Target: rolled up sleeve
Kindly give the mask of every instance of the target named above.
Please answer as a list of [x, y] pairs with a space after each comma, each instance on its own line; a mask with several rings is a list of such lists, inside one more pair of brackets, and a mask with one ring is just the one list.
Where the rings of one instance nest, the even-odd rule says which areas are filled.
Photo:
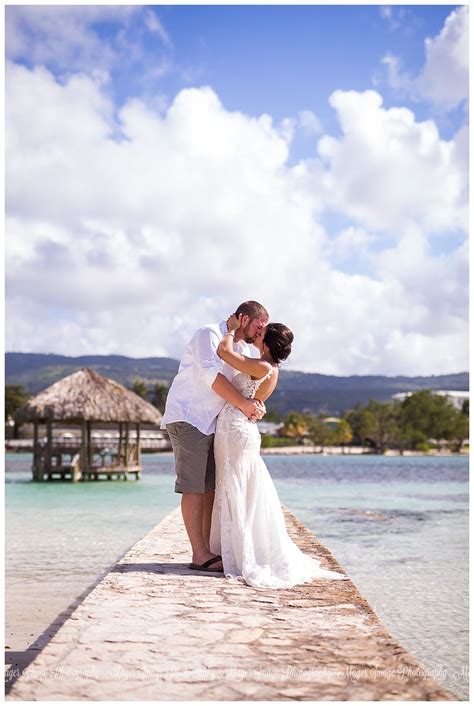
[[207, 386], [211, 388], [216, 378], [218, 373], [223, 373], [223, 364], [217, 353], [217, 348], [219, 344], [220, 340], [216, 333], [209, 329], [201, 329], [196, 335], [194, 343], [194, 354], [199, 376]]

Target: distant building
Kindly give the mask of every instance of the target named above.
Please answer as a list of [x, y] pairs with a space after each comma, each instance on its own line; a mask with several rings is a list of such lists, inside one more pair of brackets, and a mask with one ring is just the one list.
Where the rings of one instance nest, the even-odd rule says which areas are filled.
[[[455, 408], [461, 410], [464, 402], [469, 400], [469, 391], [454, 391], [436, 390], [432, 390], [433, 393], [439, 395], [446, 397], [449, 399]], [[402, 401], [406, 398], [411, 396], [415, 391], [408, 391], [410, 392], [397, 393], [391, 396], [393, 398]]]
[[328, 428], [335, 430], [338, 429], [339, 426], [341, 422], [341, 418], [335, 417], [326, 417], [321, 420]]
[[266, 422], [262, 421], [258, 421], [257, 424], [258, 429], [261, 434], [267, 434], [271, 436], [277, 436], [279, 430], [283, 427], [283, 423]]

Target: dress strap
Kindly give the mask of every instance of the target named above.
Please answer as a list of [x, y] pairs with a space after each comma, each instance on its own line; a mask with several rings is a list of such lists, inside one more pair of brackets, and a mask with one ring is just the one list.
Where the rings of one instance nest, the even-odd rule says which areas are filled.
[[273, 368], [271, 368], [268, 372], [268, 373], [258, 380], [258, 386], [259, 386], [273, 374]]

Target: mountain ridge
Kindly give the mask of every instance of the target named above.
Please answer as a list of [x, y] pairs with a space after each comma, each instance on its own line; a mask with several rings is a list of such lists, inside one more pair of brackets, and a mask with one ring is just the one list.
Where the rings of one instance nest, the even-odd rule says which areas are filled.
[[[385, 402], [395, 393], [429, 388], [435, 390], [469, 390], [469, 372], [426, 376], [402, 376], [367, 375], [337, 376], [282, 369], [278, 386], [266, 406], [284, 415], [291, 410], [306, 410], [318, 413], [339, 414], [359, 403], [364, 405], [370, 398]], [[135, 358], [119, 355], [90, 355], [73, 357], [49, 353], [29, 353], [7, 352], [5, 356], [5, 383], [23, 385], [30, 394], [36, 394], [61, 378], [83, 367], [91, 367], [100, 374], [112, 378], [129, 388], [137, 377], [151, 387], [158, 382], [170, 384], [178, 369], [179, 361], [172, 358], [160, 357]]]

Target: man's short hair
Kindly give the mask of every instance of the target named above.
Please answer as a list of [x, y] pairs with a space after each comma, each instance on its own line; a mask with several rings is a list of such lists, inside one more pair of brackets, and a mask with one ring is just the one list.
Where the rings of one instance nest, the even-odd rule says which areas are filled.
[[264, 318], [269, 319], [269, 315], [267, 311], [263, 305], [255, 301], [251, 300], [240, 304], [235, 313], [238, 318], [240, 314], [249, 316], [251, 321], [257, 318]]

